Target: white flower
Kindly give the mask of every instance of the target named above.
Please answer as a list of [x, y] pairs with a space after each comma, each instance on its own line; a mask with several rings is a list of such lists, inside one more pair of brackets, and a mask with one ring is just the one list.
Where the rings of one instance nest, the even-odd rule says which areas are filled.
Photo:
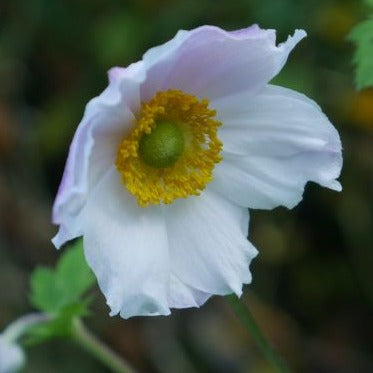
[[217, 27], [205, 26], [189, 31], [180, 31], [172, 40], [145, 53], [142, 60], [125, 68], [112, 68], [109, 72], [109, 85], [101, 95], [90, 101], [72, 142], [63, 178], [53, 209], [53, 222], [61, 226], [53, 241], [57, 248], [77, 236], [83, 236], [85, 254], [111, 309], [111, 315], [119, 314], [125, 318], [137, 315], [168, 315], [171, 308], [198, 307], [214, 294], [242, 293], [242, 285], [251, 282], [249, 264], [258, 252], [246, 238], [249, 217], [247, 208], [271, 209], [280, 205], [292, 208], [301, 200], [305, 184], [310, 181], [335, 190], [341, 190], [341, 186], [335, 179], [339, 176], [342, 164], [340, 139], [337, 132], [315, 102], [294, 91], [267, 84], [284, 66], [291, 49], [307, 34], [299, 29], [286, 42], [276, 46], [275, 30], [263, 30], [255, 25], [239, 31], [227, 32]]
[[25, 362], [25, 358], [24, 353], [20, 346], [14, 343], [10, 342], [0, 334], [0, 373], [11, 373], [16, 372], [22, 368]]

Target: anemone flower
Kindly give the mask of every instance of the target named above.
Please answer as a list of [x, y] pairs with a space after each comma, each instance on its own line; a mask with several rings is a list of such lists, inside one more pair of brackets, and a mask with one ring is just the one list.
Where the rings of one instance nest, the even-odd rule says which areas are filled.
[[306, 182], [311, 181], [334, 190], [341, 190], [338, 178], [342, 166], [341, 145], [338, 133], [316, 103], [305, 96], [292, 90], [268, 84], [284, 66], [291, 50], [307, 34], [299, 29], [283, 43], [276, 46], [275, 30], [264, 30], [255, 25], [245, 29], [229, 32], [213, 26], [204, 26], [188, 31], [179, 31], [173, 39], [146, 52], [141, 60], [125, 68], [115, 67], [110, 70], [108, 87], [97, 97], [89, 102], [72, 141], [63, 177], [53, 209], [53, 222], [59, 225], [59, 230], [53, 241], [57, 249], [71, 239], [82, 236], [86, 259], [95, 274], [113, 315], [118, 314], [125, 318], [137, 315], [168, 315], [171, 308], [199, 307], [212, 295], [241, 294], [243, 284], [251, 283], [250, 262], [258, 252], [247, 239], [249, 217], [248, 208], [271, 209], [280, 205], [291, 209], [300, 202]]

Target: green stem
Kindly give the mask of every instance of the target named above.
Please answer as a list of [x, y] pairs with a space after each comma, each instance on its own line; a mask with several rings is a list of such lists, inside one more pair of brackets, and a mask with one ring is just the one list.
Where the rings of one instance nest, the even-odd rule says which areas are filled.
[[118, 373], [135, 373], [134, 369], [126, 362], [110, 349], [87, 329], [81, 321], [80, 319], [75, 319], [73, 326], [73, 336], [76, 342], [82, 346], [85, 349], [113, 372]]
[[233, 309], [237, 316], [249, 332], [262, 352], [266, 357], [271, 362], [278, 372], [285, 373], [289, 373], [290, 371], [282, 358], [271, 346], [263, 334], [256, 322], [247, 306], [238, 298], [234, 295], [230, 295], [225, 297], [228, 302]]

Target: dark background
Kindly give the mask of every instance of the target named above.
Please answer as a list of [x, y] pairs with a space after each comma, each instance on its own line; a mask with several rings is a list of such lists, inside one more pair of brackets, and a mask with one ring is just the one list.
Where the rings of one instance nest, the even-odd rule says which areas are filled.
[[[368, 8], [358, 1], [306, 0], [158, 0], [118, 1], [112, 0], [0, 0], [0, 329], [19, 316], [31, 310], [28, 299], [29, 275], [38, 264], [54, 264], [59, 254], [49, 242], [57, 229], [50, 224], [51, 207], [61, 177], [70, 141], [88, 100], [103, 90], [107, 84], [106, 71], [113, 65], [124, 66], [139, 59], [148, 48], [168, 40], [181, 28], [188, 29], [205, 24], [213, 24], [231, 30], [257, 23], [262, 27], [278, 29], [278, 41], [282, 41], [296, 28], [303, 28], [310, 34], [295, 50], [275, 83], [295, 89], [307, 94], [319, 103], [340, 132], [344, 149], [344, 166], [341, 178], [344, 189], [342, 193], [336, 193], [311, 184], [307, 186], [303, 202], [292, 211], [281, 208], [271, 211], [251, 211], [250, 238], [261, 252], [252, 265], [253, 283], [245, 291], [245, 299], [267, 335], [284, 355], [293, 369], [299, 372], [373, 372], [372, 343], [373, 272], [372, 268], [373, 90], [355, 91], [353, 83], [352, 46], [345, 39], [352, 26], [367, 16]], [[94, 331], [142, 372], [273, 372], [222, 298], [215, 297], [202, 308], [174, 312], [171, 317], [135, 318], [127, 321], [110, 317], [102, 294], [97, 290], [92, 314], [86, 321]], [[28, 364], [24, 372], [105, 372], [105, 368], [66, 339], [27, 349]]]

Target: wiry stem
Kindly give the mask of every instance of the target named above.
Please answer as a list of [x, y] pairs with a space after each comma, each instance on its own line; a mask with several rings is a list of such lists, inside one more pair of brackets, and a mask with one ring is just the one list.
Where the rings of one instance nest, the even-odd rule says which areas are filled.
[[[113, 372], [118, 373], [135, 373], [135, 371], [125, 360], [120, 357], [106, 345], [90, 332], [84, 325], [80, 319], [76, 319], [73, 323], [72, 336], [74, 340]], [[6, 328], [2, 334], [3, 338], [10, 342], [15, 342], [24, 335], [34, 326], [48, 322], [52, 320], [52, 316], [42, 313], [32, 313], [21, 317], [13, 322]]]
[[265, 337], [256, 322], [247, 306], [242, 302], [241, 302], [239, 298], [234, 295], [230, 295], [226, 297], [228, 302], [233, 309], [237, 316], [249, 332], [253, 338], [260, 349], [266, 357], [271, 362], [278, 372], [283, 373], [289, 373], [290, 371], [281, 356], [274, 350]]
[[118, 373], [135, 373], [135, 370], [125, 361], [120, 357], [106, 345], [90, 332], [83, 324], [80, 319], [75, 319], [73, 326], [73, 336], [76, 342], [82, 346], [86, 350], [100, 361], [113, 372]]

